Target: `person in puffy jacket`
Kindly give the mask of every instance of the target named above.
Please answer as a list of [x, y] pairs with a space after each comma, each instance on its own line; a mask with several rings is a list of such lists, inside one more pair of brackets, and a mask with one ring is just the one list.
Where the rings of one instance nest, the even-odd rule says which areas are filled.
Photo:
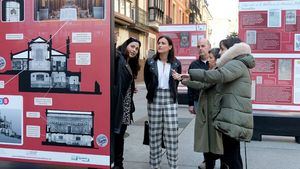
[[206, 87], [211, 85], [215, 85], [213, 90], [214, 93], [207, 106], [212, 108], [211, 110], [207, 109], [212, 116], [211, 122], [216, 130], [222, 133], [221, 137], [215, 145], [223, 144], [223, 154], [221, 157], [221, 169], [242, 169], [243, 167], [240, 151], [240, 141], [250, 141], [253, 131], [253, 119], [251, 97], [251, 83], [252, 85], [251, 76], [249, 70], [255, 67], [255, 58], [250, 54], [251, 50], [249, 45], [240, 41], [238, 38], [231, 38], [221, 41], [220, 46], [222, 55], [220, 59], [217, 60], [217, 69], [207, 71], [199, 69], [190, 70], [189, 75], [184, 79], [201, 82], [201, 87]]

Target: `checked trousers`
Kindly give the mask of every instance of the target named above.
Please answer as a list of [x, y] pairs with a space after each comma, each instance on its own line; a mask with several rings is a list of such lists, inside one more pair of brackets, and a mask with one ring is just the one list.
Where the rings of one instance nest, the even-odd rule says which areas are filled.
[[149, 130], [150, 162], [150, 166], [153, 168], [159, 168], [161, 162], [162, 154], [161, 142], [162, 138], [166, 147], [166, 152], [169, 165], [171, 169], [178, 169], [177, 163], [178, 159], [178, 122], [177, 107], [177, 103], [174, 103], [173, 99], [170, 94], [170, 90], [166, 89], [158, 89], [154, 97], [153, 103], [148, 103], [147, 107], [148, 111], [149, 121]]

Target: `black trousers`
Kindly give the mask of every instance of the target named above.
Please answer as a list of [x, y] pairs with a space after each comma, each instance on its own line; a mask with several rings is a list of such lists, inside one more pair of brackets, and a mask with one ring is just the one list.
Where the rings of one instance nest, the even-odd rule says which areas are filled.
[[122, 168], [123, 167], [123, 163], [124, 157], [123, 159], [124, 147], [124, 137], [127, 127], [127, 125], [123, 124], [122, 123], [121, 129], [119, 134], [114, 133], [115, 140], [114, 141], [114, 166]]
[[223, 135], [223, 141], [224, 153], [221, 157], [221, 169], [243, 169], [243, 165], [241, 156], [240, 151], [240, 142], [224, 134]]
[[204, 157], [204, 158], [206, 169], [214, 169], [215, 165], [215, 161], [220, 158], [220, 155], [209, 152], [205, 153], [203, 153]]

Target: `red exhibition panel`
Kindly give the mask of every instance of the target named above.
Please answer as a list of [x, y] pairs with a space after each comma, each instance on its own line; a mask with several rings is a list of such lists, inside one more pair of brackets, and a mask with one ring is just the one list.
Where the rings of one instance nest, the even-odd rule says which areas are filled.
[[58, 0], [54, 1], [46, 0], [1, 0], [0, 43], [0, 152], [0, 158], [23, 161], [102, 168], [109, 168], [110, 162], [110, 33], [110, 1], [106, 0]]
[[175, 55], [180, 61], [182, 65], [182, 73], [188, 73], [188, 68], [191, 62], [197, 59], [198, 57], [197, 41], [202, 38], [206, 38], [207, 26], [204, 24], [194, 24], [190, 25], [163, 25], [159, 27], [159, 35], [164, 35], [168, 36], [172, 39], [174, 47]]
[[281, 0], [273, 1], [247, 0], [239, 0], [239, 36], [251, 46], [253, 55], [256, 59], [256, 67], [251, 72], [252, 74], [253, 86], [253, 108], [259, 110], [290, 111], [300, 111], [300, 84], [299, 80], [300, 72], [299, 66], [300, 62], [300, 2], [298, 1]]

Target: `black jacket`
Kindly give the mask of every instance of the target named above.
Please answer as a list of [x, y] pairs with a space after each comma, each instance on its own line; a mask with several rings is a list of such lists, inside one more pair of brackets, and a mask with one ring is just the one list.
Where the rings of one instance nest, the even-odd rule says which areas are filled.
[[[158, 75], [157, 60], [156, 60], [152, 57], [153, 58], [148, 58], [146, 61], [144, 69], [144, 79], [146, 86], [147, 90], [147, 94], [146, 97], [148, 101], [148, 103], [152, 103], [153, 101], [154, 95], [157, 89], [158, 85]], [[173, 79], [172, 75], [172, 71], [170, 72], [169, 85], [171, 93], [172, 98], [173, 96], [174, 103], [178, 102], [177, 101], [177, 93], [178, 81]], [[170, 64], [171, 64], [171, 70], [172, 70], [172, 69], [179, 73], [181, 73], [181, 65], [180, 61], [175, 58]]]
[[119, 50], [116, 53], [115, 65], [116, 63], [115, 69], [114, 84], [113, 99], [113, 103], [111, 103], [115, 106], [112, 106], [113, 110], [113, 132], [115, 133], [119, 133], [122, 123], [124, 110], [123, 112], [123, 101], [129, 87], [131, 86], [132, 95], [131, 100], [131, 109], [130, 111], [131, 115], [131, 120], [132, 118], [132, 114], [135, 110], [133, 99], [133, 93], [135, 88], [135, 84], [133, 76], [131, 70], [126, 66], [130, 66], [126, 63], [126, 61], [124, 57]]
[[[188, 87], [188, 96], [189, 106], [194, 106], [194, 101], [198, 101], [199, 97], [200, 90], [199, 92], [199, 90], [193, 89]], [[208, 68], [208, 62], [205, 63], [199, 59], [198, 59], [194, 61], [190, 64], [190, 65], [188, 70], [193, 69], [201, 69], [208, 70], [209, 66]]]

